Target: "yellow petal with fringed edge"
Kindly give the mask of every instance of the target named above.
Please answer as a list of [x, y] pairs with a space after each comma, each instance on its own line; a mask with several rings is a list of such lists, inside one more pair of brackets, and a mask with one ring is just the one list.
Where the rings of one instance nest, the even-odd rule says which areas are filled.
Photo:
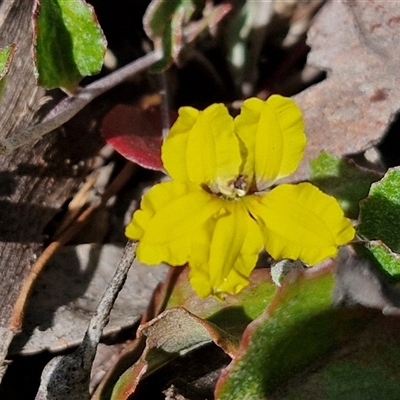
[[169, 132], [162, 147], [162, 158], [164, 167], [172, 179], [183, 182], [189, 181], [199, 184], [209, 184], [218, 180], [229, 181], [237, 177], [242, 162], [238, 139], [234, 133], [233, 119], [229, 114], [227, 108], [222, 104], [214, 104], [202, 111], [189, 107], [182, 107], [179, 111], [179, 117]]
[[238, 136], [246, 147], [244, 174], [248, 176], [255, 176], [258, 190], [262, 190], [272, 185], [277, 179], [285, 177], [294, 172], [303, 156], [306, 139], [302, 117], [300, 109], [293, 100], [277, 95], [271, 95], [267, 101], [263, 101], [257, 98], [252, 98], [245, 101], [241, 109], [241, 114], [235, 118], [235, 129]]
[[260, 229], [255, 221], [251, 217], [241, 202], [232, 202], [225, 200], [221, 200], [221, 208], [219, 213], [201, 227], [193, 237], [190, 261], [190, 282], [199, 297], [205, 297], [211, 294], [217, 297], [223, 298], [224, 294], [235, 294], [241, 291], [248, 283], [248, 278], [256, 263], [258, 255], [262, 248], [263, 242]]
[[260, 196], [249, 196], [244, 200], [250, 212], [258, 223], [263, 233], [265, 249], [275, 259], [299, 259], [308, 264], [313, 265], [337, 254], [339, 246], [347, 243], [354, 238], [355, 232], [349, 220], [343, 216], [343, 212], [335, 198], [325, 194], [310, 183], [302, 183], [297, 185], [283, 184]]
[[132, 221], [127, 227], [125, 233], [127, 237], [133, 240], [139, 240], [136, 253], [138, 260], [146, 264], [155, 264], [166, 262], [173, 266], [182, 265], [189, 261], [191, 246], [191, 238], [198, 228], [219, 211], [220, 207], [218, 199], [204, 191], [196, 185], [171, 181], [159, 184], [150, 189], [143, 197], [140, 209], [134, 213]]

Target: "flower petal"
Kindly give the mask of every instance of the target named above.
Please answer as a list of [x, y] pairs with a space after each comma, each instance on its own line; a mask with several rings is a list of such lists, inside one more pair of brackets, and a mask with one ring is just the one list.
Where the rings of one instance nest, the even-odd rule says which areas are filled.
[[248, 283], [248, 277], [255, 266], [259, 253], [262, 248], [263, 242], [260, 229], [241, 202], [220, 201], [223, 206], [218, 214], [214, 216], [213, 220], [206, 223], [198, 230], [193, 238], [190, 263], [190, 280], [192, 286], [200, 297], [205, 297], [211, 294], [221, 298], [226, 293], [235, 294], [242, 290]]
[[240, 115], [235, 118], [235, 129], [238, 136], [246, 147], [246, 162], [243, 173], [249, 176], [254, 172], [256, 179], [256, 183], [259, 190], [269, 187], [278, 179], [290, 175], [297, 167], [303, 156], [306, 139], [304, 132], [304, 126], [300, 109], [293, 100], [277, 95], [271, 95], [266, 102], [256, 98], [251, 98], [245, 101], [242, 107]]
[[165, 169], [172, 178], [182, 182], [189, 181], [200, 184], [209, 184], [217, 180], [228, 181], [237, 177], [241, 162], [241, 157], [238, 139], [234, 132], [233, 120], [224, 104], [215, 104], [210, 106], [203, 111], [199, 111], [191, 107], [183, 107], [179, 109], [179, 117], [169, 132], [162, 147], [162, 158]]
[[191, 239], [193, 232], [219, 210], [219, 205], [215, 198], [194, 184], [185, 184], [173, 181], [158, 184], [148, 191], [143, 197], [140, 209], [135, 212], [132, 220], [126, 229], [125, 233], [128, 238], [139, 241], [136, 254], [139, 261], [148, 264], [157, 264], [161, 262], [165, 262], [173, 266], [183, 265], [190, 260]]
[[325, 194], [310, 183], [303, 183], [296, 185], [282, 184], [263, 196], [250, 196], [245, 199], [248, 208], [259, 224], [265, 236], [265, 248], [274, 259], [300, 259], [306, 263], [312, 265], [337, 254], [337, 247], [345, 244], [354, 238], [355, 232], [349, 220], [345, 218], [342, 210], [334, 198]]

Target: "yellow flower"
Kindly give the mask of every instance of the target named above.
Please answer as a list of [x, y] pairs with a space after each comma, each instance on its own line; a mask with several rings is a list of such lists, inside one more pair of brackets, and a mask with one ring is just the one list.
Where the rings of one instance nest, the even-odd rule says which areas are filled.
[[202, 111], [189, 107], [182, 107], [179, 111], [179, 117], [171, 129], [162, 147], [162, 158], [165, 169], [173, 180], [155, 185], [143, 198], [140, 209], [135, 212], [125, 232], [128, 238], [138, 240], [137, 257], [142, 263], [153, 264], [165, 262], [173, 266], [190, 264], [190, 283], [201, 298], [211, 294], [222, 298], [225, 293], [236, 294], [248, 284], [248, 278], [263, 247], [275, 259], [300, 259], [306, 263], [312, 265], [337, 254], [337, 247], [350, 241], [355, 233], [350, 221], [344, 217], [343, 212], [334, 198], [323, 193], [311, 183], [283, 184], [268, 190], [279, 178], [286, 177], [296, 169], [303, 155], [306, 139], [300, 110], [292, 100], [274, 94], [266, 102], [254, 97], [245, 101], [239, 116], [233, 119], [224, 105], [214, 104]]

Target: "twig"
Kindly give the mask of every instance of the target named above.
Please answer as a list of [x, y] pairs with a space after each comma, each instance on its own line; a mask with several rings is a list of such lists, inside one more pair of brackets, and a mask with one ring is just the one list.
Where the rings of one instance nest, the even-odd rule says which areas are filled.
[[99, 172], [97, 170], [88, 177], [86, 181], [75, 195], [68, 205], [67, 211], [60, 225], [56, 231], [53, 236], [56, 240], [60, 236], [64, 230], [68, 228], [79, 215], [82, 211], [83, 208], [87, 203], [90, 192], [93, 188], [99, 176]]
[[158, 51], [153, 51], [101, 79], [94, 82], [79, 90], [75, 96], [66, 98], [56, 105], [43, 120], [42, 122], [36, 125], [25, 128], [11, 136], [0, 141], [0, 155], [6, 155], [18, 148], [22, 146], [33, 142], [67, 122], [95, 98], [123, 82], [138, 73], [148, 68], [162, 58], [162, 53]]
[[103, 296], [97, 308], [95, 313], [91, 319], [88, 326], [84, 341], [81, 346], [84, 347], [88, 347], [96, 346], [100, 340], [103, 330], [107, 324], [109, 319], [109, 315], [116, 299], [125, 282], [129, 270], [135, 259], [136, 249], [136, 242], [128, 241], [125, 247], [123, 255], [117, 267], [116, 271]]
[[91, 369], [97, 348], [99, 342], [104, 328], [108, 322], [110, 312], [119, 293], [123, 286], [130, 268], [134, 261], [135, 255], [136, 243], [129, 241], [126, 246], [121, 260], [118, 265], [115, 273], [100, 301], [95, 313], [90, 321], [83, 341], [76, 351], [69, 355], [57, 357], [50, 361], [43, 371], [41, 383], [35, 400], [89, 400], [89, 385]]
[[[109, 369], [92, 395], [91, 400], [111, 399], [111, 393], [110, 391], [115, 385], [120, 376], [139, 359], [144, 349], [145, 343], [145, 336], [140, 336], [129, 342], [119, 355], [118, 359], [110, 369]], [[159, 315], [164, 311], [173, 289], [179, 276], [182, 272], [183, 268], [174, 267], [169, 269], [168, 275], [164, 282], [160, 283], [154, 291], [151, 299], [146, 310], [142, 316], [140, 323], [141, 325], [151, 320]]]

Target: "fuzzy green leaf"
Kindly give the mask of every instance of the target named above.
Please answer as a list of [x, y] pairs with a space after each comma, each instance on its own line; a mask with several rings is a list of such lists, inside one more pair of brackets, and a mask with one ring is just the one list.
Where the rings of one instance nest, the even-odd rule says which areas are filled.
[[400, 167], [390, 169], [380, 181], [372, 185], [368, 196], [360, 205], [360, 219], [358, 227], [358, 234], [363, 238], [369, 240], [382, 240], [393, 252], [400, 253]]
[[331, 297], [334, 284], [334, 279], [331, 266], [326, 268], [288, 275], [284, 284], [263, 315], [250, 324], [243, 335], [241, 349], [233, 361], [223, 372], [217, 385], [216, 398], [220, 400], [236, 399], [257, 400], [267, 398], [294, 374], [300, 371], [311, 362], [353, 335], [360, 327], [358, 315], [353, 311], [341, 309], [334, 309], [331, 304]]
[[343, 400], [363, 400], [368, 399], [391, 400], [398, 400], [400, 391], [400, 382], [398, 378], [398, 370], [400, 354], [400, 342], [398, 338], [398, 333], [400, 326], [399, 318], [381, 316], [376, 317], [362, 332], [345, 344], [345, 348], [339, 350], [334, 354], [316, 362], [307, 369], [306, 373], [302, 373], [287, 382], [283, 388], [274, 394], [273, 398], [281, 400], [307, 400], [311, 399], [326, 400], [338, 399]]
[[371, 184], [380, 179], [381, 175], [376, 172], [361, 168], [351, 161], [337, 157], [326, 152], [322, 152], [319, 156], [310, 162], [310, 166], [311, 174], [310, 181], [318, 187], [324, 192], [336, 198], [344, 211], [347, 217], [357, 219], [359, 212], [359, 202], [363, 199], [367, 197]]
[[362, 257], [364, 257], [372, 261], [377, 268], [381, 270], [381, 271], [388, 279], [394, 283], [400, 281], [400, 255], [391, 251], [382, 241], [370, 241], [363, 245], [359, 245], [355, 246], [357, 253]]
[[61, 88], [70, 93], [76, 92], [78, 84], [83, 77], [98, 73], [102, 68], [106, 47], [106, 41], [93, 9], [83, 0], [35, 0], [35, 4], [33, 16], [35, 37], [34, 42], [35, 65], [38, 84], [47, 89]]
[[164, 57], [160, 62], [153, 66], [152, 70], [158, 72], [168, 67], [177, 56], [183, 44], [184, 28], [187, 24], [195, 11], [197, 7], [203, 8], [205, 3], [204, 0], [153, 0], [150, 4], [143, 18], [143, 24], [145, 31], [149, 38], [153, 40], [155, 48], [163, 51]]
[[6, 80], [7, 75], [13, 58], [15, 52], [17, 48], [16, 44], [12, 44], [2, 49], [0, 49], [0, 98], [2, 97], [5, 86]]

